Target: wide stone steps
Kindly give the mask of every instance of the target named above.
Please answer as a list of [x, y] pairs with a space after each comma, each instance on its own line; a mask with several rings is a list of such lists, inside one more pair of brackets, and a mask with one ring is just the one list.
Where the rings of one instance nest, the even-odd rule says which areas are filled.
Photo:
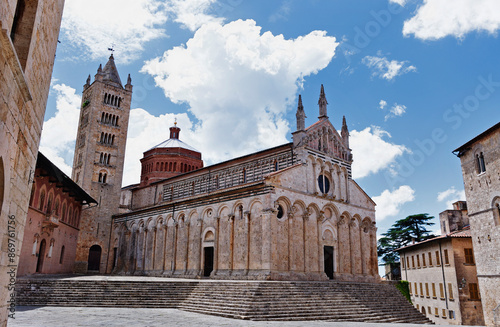
[[204, 280], [182, 281], [168, 279], [152, 281], [137, 280], [132, 277], [128, 280], [88, 280], [75, 278], [59, 279], [46, 279], [39, 277], [30, 279], [26, 278], [18, 279], [16, 286], [18, 305], [80, 306], [169, 308], [175, 308], [187, 311], [240, 319], [288, 321], [319, 320], [342, 321], [357, 321], [395, 323], [432, 323], [428, 319], [416, 310], [400, 293], [393, 285], [337, 282], [283, 282], [263, 281], [241, 282]]

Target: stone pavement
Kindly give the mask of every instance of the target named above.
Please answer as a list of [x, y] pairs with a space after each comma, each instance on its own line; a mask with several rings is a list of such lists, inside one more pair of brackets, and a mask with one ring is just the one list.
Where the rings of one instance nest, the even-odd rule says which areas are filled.
[[387, 324], [348, 322], [309, 321], [295, 322], [274, 322], [237, 320], [182, 311], [174, 309], [119, 308], [73, 307], [35, 307], [21, 306], [16, 308], [15, 319], [8, 319], [8, 327], [82, 327], [86, 326], [99, 327], [121, 327], [125, 326], [144, 327], [176, 326], [180, 327], [205, 326], [233, 326], [241, 327], [254, 326], [258, 327], [265, 326], [293, 326], [297, 327], [301, 326], [344, 327], [366, 326], [379, 327], [394, 327], [398, 326], [419, 327], [423, 325], [407, 324]]

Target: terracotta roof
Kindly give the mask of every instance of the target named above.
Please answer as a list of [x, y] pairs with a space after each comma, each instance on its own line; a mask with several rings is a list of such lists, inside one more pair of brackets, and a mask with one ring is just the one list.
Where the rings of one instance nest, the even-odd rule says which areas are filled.
[[85, 191], [69, 177], [64, 173], [47, 158], [40, 152], [38, 152], [36, 167], [41, 169], [45, 171], [48, 176], [55, 182], [61, 185], [65, 189], [80, 202], [83, 204], [88, 204], [93, 203], [97, 204], [97, 201], [95, 200]]
[[407, 249], [414, 246], [418, 246], [423, 244], [432, 242], [438, 240], [450, 238], [470, 238], [471, 236], [470, 229], [470, 225], [466, 225], [463, 229], [446, 234], [440, 235], [436, 237], [423, 241], [413, 244], [408, 245], [394, 250], [399, 252], [401, 250]]

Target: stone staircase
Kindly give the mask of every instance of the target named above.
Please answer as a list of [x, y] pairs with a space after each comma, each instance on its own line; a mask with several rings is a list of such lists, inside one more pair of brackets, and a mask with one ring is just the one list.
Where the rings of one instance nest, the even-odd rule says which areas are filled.
[[42, 306], [91, 307], [114, 307], [173, 308], [193, 312], [239, 319], [289, 321], [320, 320], [432, 324], [429, 320], [412, 306], [392, 284], [382, 284], [335, 282], [247, 281], [181, 280], [168, 279], [138, 280], [131, 277], [127, 280], [119, 279], [96, 280], [80, 278], [19, 278], [16, 283], [17, 305]]

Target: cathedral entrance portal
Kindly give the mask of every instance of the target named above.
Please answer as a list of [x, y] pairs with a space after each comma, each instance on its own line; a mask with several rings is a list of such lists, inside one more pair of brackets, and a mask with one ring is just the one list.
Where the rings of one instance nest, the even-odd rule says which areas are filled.
[[334, 273], [333, 247], [331, 246], [324, 246], [324, 270], [329, 279], [333, 279]]
[[100, 266], [101, 252], [102, 251], [100, 246], [98, 245], [94, 245], [89, 249], [88, 264], [88, 271], [99, 271]]
[[203, 276], [208, 278], [213, 270], [214, 262], [214, 249], [213, 245], [208, 247], [204, 247], [204, 267]]
[[42, 271], [44, 259], [45, 255], [46, 241], [43, 239], [40, 244], [40, 248], [39, 250], [37, 263], [36, 272], [41, 273]]

